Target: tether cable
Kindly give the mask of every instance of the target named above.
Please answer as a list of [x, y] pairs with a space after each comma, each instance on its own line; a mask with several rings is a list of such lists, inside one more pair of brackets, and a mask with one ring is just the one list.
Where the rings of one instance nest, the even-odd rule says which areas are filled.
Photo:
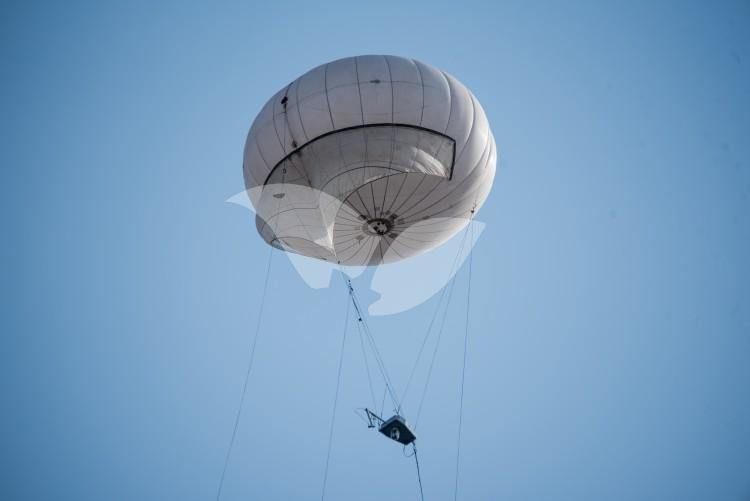
[[374, 387], [372, 381], [367, 354], [366, 352], [362, 330], [360, 327], [359, 322], [357, 322], [357, 328], [359, 336], [360, 344], [363, 357], [365, 364], [366, 374], [368, 379], [368, 383], [369, 389], [373, 403], [373, 409], [377, 409], [377, 402], [374, 391]]
[[455, 284], [455, 274], [449, 285], [446, 308], [444, 309], [433, 352], [430, 363], [426, 380], [420, 400], [414, 426], [415, 430], [416, 430], [419, 424], [422, 411], [434, 366], [436, 358], [440, 345], [443, 333], [448, 310], [451, 300]]
[[329, 464], [333, 438], [337, 405], [339, 394], [342, 368], [345, 349], [346, 336], [348, 328], [350, 305], [349, 299], [347, 297], [347, 305], [339, 359], [336, 388], [333, 406], [327, 451], [321, 496], [321, 500], [324, 500], [327, 483], [327, 479], [329, 468]]
[[[434, 366], [444, 330], [448, 310], [450, 306], [458, 272], [457, 267], [455, 272], [451, 278], [449, 284], [445, 287], [443, 292], [447, 291], [447, 295], [445, 307], [443, 310], [435, 344], [419, 404], [414, 426], [415, 430], [417, 429], [422, 411]], [[466, 238], [470, 229], [469, 227], [474, 223], [471, 219], [464, 232], [458, 253], [454, 262], [454, 268], [458, 263], [458, 258], [461, 253], [466, 242]], [[469, 241], [470, 251], [471, 253], [471, 248], [473, 241]], [[472, 236], [473, 240], [473, 228], [471, 228]]]
[[236, 414], [229, 445], [227, 450], [216, 496], [216, 500], [219, 501], [221, 494], [229, 461], [235, 440], [247, 391], [247, 388], [253, 364], [255, 352], [260, 330], [272, 262], [274, 248], [270, 247], [261, 299], [255, 331], [249, 354], [248, 364], [242, 388], [240, 400]]
[[[227, 469], [237, 432], [247, 390], [248, 383], [253, 364], [255, 351], [260, 330], [269, 281], [270, 273], [272, 262], [274, 247], [270, 245], [268, 260], [257, 321], [249, 356], [248, 366], [243, 384], [241, 396], [234, 424], [229, 446], [226, 454], [219, 485], [217, 490], [216, 501], [220, 501], [220, 498]], [[282, 171], [282, 177], [281, 184], [284, 185], [286, 174], [286, 167]], [[281, 203], [280, 197], [275, 207], [277, 213]], [[278, 228], [278, 221], [274, 232], [274, 236]], [[263, 221], [268, 225], [268, 221]]]
[[352, 305], [354, 306], [358, 322], [362, 324], [362, 327], [369, 344], [378, 368], [384, 381], [388, 393], [394, 405], [394, 409], [400, 409], [400, 403], [390, 379], [384, 362], [378, 348], [358, 300], [352, 283], [342, 274], [348, 289]]
[[[467, 234], [469, 230], [468, 226], [472, 224], [470, 220], [463, 234], [458, 250], [449, 271], [449, 282], [442, 289], [436, 306], [421, 344], [420, 348], [401, 397], [401, 402], [405, 401], [415, 374], [428, 340], [431, 335], [433, 327], [443, 305], [443, 300], [449, 287], [452, 291], [452, 285], [455, 280], [455, 274], [458, 270], [457, 267], [459, 259], [464, 247]], [[445, 304], [445, 309], [448, 309], [450, 302], [450, 295], [449, 293], [448, 300]], [[430, 370], [425, 385], [425, 391], [428, 384], [430, 375], [432, 371]], [[445, 318], [445, 312], [442, 317], [442, 323], [440, 327], [441, 333]], [[434, 364], [434, 355], [432, 361]]]
[[417, 452], [416, 446], [414, 442], [411, 443], [413, 447], [416, 466], [417, 471], [418, 481], [420, 492], [421, 501], [424, 501], [424, 496], [420, 470]]
[[[458, 431], [457, 443], [456, 462], [454, 497], [454, 501], [457, 501], [459, 475], [462, 420], [464, 393], [465, 374], [466, 366], [469, 328], [470, 310], [471, 287], [473, 252], [470, 252], [469, 259], [466, 306], [465, 329], [463, 359], [461, 380]], [[472, 229], [472, 241], [473, 239], [473, 227]], [[474, 213], [472, 209], [472, 218]]]

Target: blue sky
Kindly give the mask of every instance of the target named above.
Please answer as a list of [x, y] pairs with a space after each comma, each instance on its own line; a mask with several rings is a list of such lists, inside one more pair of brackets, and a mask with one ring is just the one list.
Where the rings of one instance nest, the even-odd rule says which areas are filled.
[[[369, 52], [414, 57], [452, 73], [471, 89], [487, 111], [500, 157], [494, 189], [478, 217], [486, 226], [475, 250], [459, 495], [460, 499], [597, 500], [741, 500], [750, 498], [750, 224], [750, 6], [747, 2], [513, 3], [485, 2], [25, 3], [0, 6], [2, 69], [2, 283], [0, 357], [0, 496], [4, 499], [214, 499], [257, 317], [267, 249], [246, 210], [223, 201], [243, 188], [241, 162], [244, 138], [256, 113], [272, 93], [308, 69], [336, 58]], [[304, 284], [284, 256], [276, 253], [248, 395], [222, 499], [316, 499], [320, 494], [346, 296], [341, 287], [313, 291]], [[366, 429], [352, 411], [369, 403], [358, 338], [348, 337], [326, 499], [417, 499], [415, 467], [394, 444]], [[452, 497], [464, 309], [459, 300], [451, 308], [418, 432], [426, 499]], [[393, 379], [404, 382], [434, 306], [434, 300], [410, 311], [371, 320]], [[365, 303], [373, 300], [366, 274], [355, 282]], [[465, 267], [456, 280], [458, 298], [465, 297]]]

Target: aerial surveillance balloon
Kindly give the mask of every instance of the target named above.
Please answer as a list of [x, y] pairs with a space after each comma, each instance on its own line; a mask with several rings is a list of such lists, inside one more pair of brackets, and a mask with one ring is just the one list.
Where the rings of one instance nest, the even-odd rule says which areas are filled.
[[[262, 238], [274, 248], [332, 263], [327, 264], [295, 257], [292, 261], [304, 262], [312, 268], [339, 269], [349, 297], [344, 319], [321, 499], [325, 499], [330, 453], [349, 323], [357, 325], [372, 403], [357, 412], [367, 425], [403, 447], [405, 456], [414, 458], [420, 495], [424, 499], [416, 442], [417, 427], [452, 297], [457, 272], [468, 255], [463, 363], [461, 372], [455, 494], [458, 490], [461, 427], [471, 291], [472, 247], [481, 230], [472, 219], [490, 192], [496, 169], [496, 146], [484, 110], [468, 89], [451, 75], [426, 64], [403, 57], [367, 55], [341, 59], [314, 68], [279, 90], [263, 107], [251, 127], [244, 147], [243, 170], [246, 192], [256, 214], [256, 227]], [[401, 294], [406, 283], [435, 285], [424, 298], [442, 289], [402, 394], [389, 374], [363, 306], [358, 298], [351, 280], [364, 269], [344, 269], [340, 266], [374, 266], [401, 261], [433, 250], [423, 258], [374, 270], [372, 283], [374, 292], [383, 292], [383, 277], [393, 276]], [[216, 495], [220, 497], [250, 375], [272, 263], [273, 249], [269, 249], [260, 309], [241, 398]], [[413, 380], [430, 337], [436, 338], [427, 370], [414, 425], [407, 422], [405, 406]], [[410, 308], [416, 304], [397, 294], [383, 308], [390, 313]], [[377, 398], [370, 367], [382, 378], [382, 398]], [[464, 228], [462, 237], [451, 238]]]
[[495, 142], [482, 106], [463, 84], [453, 77], [427, 64], [401, 57], [368, 55], [341, 59], [314, 68], [281, 89], [267, 102], [251, 126], [245, 146], [243, 168], [245, 185], [256, 212], [257, 229], [267, 243], [284, 250], [344, 265], [379, 265], [418, 255], [443, 243], [464, 227], [489, 194], [496, 169]]

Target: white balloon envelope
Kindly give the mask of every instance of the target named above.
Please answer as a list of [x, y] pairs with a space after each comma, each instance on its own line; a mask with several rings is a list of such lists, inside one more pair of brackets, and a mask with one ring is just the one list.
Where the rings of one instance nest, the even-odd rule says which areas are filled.
[[464, 226], [483, 203], [491, 189], [496, 167], [495, 143], [485, 113], [476, 98], [457, 79], [425, 63], [401, 57], [368, 55], [342, 59], [314, 68], [282, 89], [267, 102], [251, 126], [245, 146], [243, 170], [246, 188], [256, 212], [257, 229], [267, 243], [288, 251], [348, 266], [375, 265], [397, 261], [426, 252], [449, 239]]

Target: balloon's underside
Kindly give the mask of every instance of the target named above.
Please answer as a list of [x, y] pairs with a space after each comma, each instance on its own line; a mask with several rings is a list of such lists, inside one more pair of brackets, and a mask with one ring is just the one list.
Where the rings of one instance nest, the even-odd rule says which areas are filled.
[[256, 207], [258, 230], [265, 240], [278, 248], [329, 261], [357, 265], [397, 261], [421, 252], [424, 242], [445, 240], [467, 221], [462, 218], [455, 219], [451, 214], [440, 215], [438, 199], [426, 207], [420, 205], [438, 185], [451, 179], [455, 153], [455, 141], [443, 134], [409, 125], [386, 124], [361, 126], [326, 134], [296, 149], [275, 166], [265, 182]]

